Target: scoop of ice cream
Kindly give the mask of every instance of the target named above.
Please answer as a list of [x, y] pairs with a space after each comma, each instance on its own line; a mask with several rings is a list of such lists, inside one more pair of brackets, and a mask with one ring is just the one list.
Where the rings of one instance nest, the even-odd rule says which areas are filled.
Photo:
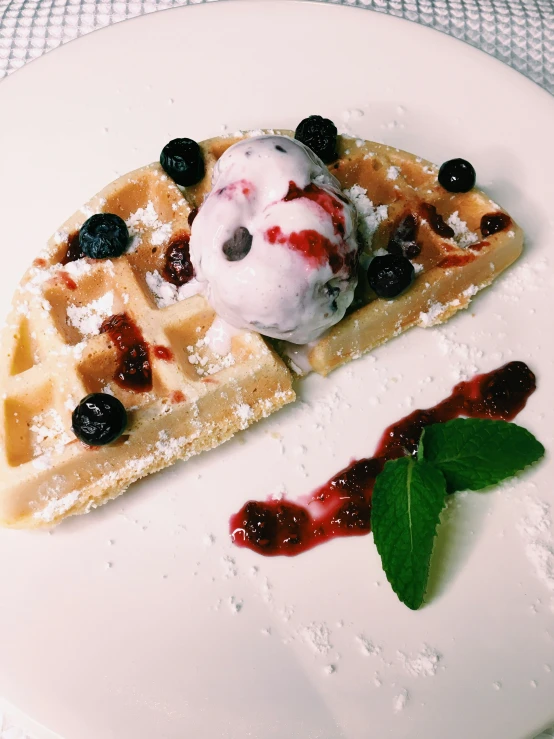
[[321, 160], [301, 143], [285, 136], [267, 135], [243, 140], [230, 147], [218, 161], [214, 170], [212, 188], [193, 223], [190, 244], [190, 254], [198, 280], [206, 282], [206, 294], [214, 310], [225, 320], [236, 327], [251, 329], [268, 336], [300, 344], [312, 341], [341, 319], [352, 301], [357, 281], [357, 250], [355, 210]]

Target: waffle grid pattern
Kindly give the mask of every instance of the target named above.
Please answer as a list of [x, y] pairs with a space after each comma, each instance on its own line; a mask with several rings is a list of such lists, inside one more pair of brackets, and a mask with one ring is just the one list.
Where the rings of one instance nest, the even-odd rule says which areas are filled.
[[[214, 446], [292, 399], [289, 373], [257, 334], [236, 331], [221, 354], [213, 348], [207, 332], [216, 330], [216, 316], [202, 297], [171, 293], [175, 288], [161, 277], [173, 248], [188, 242], [190, 204], [158, 165], [151, 165], [118, 179], [68, 220], [24, 278], [5, 335], [8, 376], [0, 378], [2, 387], [3, 433], [6, 458], [0, 464], [5, 485], [0, 516], [5, 525], [34, 526], [56, 522], [70, 511], [76, 513], [122, 492], [130, 482], [175, 460]], [[131, 414], [128, 434], [117, 444], [91, 453], [75, 443], [71, 428], [71, 412], [81, 398], [94, 392], [110, 392], [120, 399]], [[89, 214], [102, 211], [116, 213], [128, 221], [133, 239], [129, 252], [119, 259], [103, 261], [81, 260], [63, 265], [64, 256], [72, 249], [72, 238]], [[149, 361], [152, 382], [136, 393], [133, 385], [117, 383], [122, 369], [122, 352], [128, 346], [126, 382], [140, 376], [143, 365], [138, 342]], [[105, 319], [118, 322], [113, 334], [100, 332]], [[121, 331], [131, 331], [131, 337], [122, 339]], [[181, 288], [193, 286], [194, 280]]]
[[472, 297], [483, 287], [487, 286], [521, 254], [522, 230], [508, 218], [506, 225], [497, 231], [487, 232], [481, 218], [499, 216], [498, 206], [484, 193], [476, 189], [469, 193], [449, 194], [437, 183], [437, 166], [412, 154], [370, 142], [353, 147], [350, 139], [341, 138], [338, 143], [339, 159], [331, 170], [358, 210], [361, 230], [374, 253], [387, 252], [397, 234], [412, 230], [406, 240], [418, 248], [410, 257], [417, 273], [414, 282], [403, 294], [392, 300], [377, 297], [360, 276], [355, 301], [360, 305], [311, 345], [307, 352], [309, 363], [316, 372], [327, 374], [342, 364], [356, 358], [416, 325], [425, 327], [444, 322], [456, 312], [467, 307]]
[[[353, 5], [397, 16], [432, 27], [464, 41], [494, 56], [526, 75], [549, 91], [554, 94], [554, 0], [319, 0], [348, 5]], [[68, 41], [116, 22], [164, 9], [214, 0], [0, 0], [0, 79], [32, 60]]]

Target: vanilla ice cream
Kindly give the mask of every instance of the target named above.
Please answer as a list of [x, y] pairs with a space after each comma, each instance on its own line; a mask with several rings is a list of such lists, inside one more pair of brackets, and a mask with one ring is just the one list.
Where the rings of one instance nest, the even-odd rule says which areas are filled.
[[193, 223], [190, 244], [190, 253], [198, 281], [206, 283], [206, 295], [213, 308], [225, 321], [239, 328], [251, 329], [267, 336], [300, 344], [312, 341], [341, 319], [352, 301], [357, 280], [356, 210], [341, 191], [338, 183], [318, 157], [301, 143], [285, 136], [267, 135], [243, 140], [230, 147], [216, 163], [211, 190]]

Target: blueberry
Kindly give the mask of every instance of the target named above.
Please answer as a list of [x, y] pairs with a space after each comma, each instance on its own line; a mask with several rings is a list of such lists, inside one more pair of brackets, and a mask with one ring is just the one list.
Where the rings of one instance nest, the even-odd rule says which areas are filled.
[[85, 256], [95, 259], [103, 259], [121, 256], [127, 248], [129, 240], [129, 233], [126, 225], [122, 218], [114, 214], [108, 213], [100, 213], [92, 216], [84, 222], [79, 233], [79, 245]]
[[397, 296], [409, 287], [413, 280], [415, 275], [415, 270], [410, 260], [403, 256], [394, 254], [374, 257], [370, 263], [367, 274], [369, 283], [371, 287], [378, 296], [384, 298], [392, 298]]
[[457, 158], [444, 162], [439, 170], [438, 179], [440, 185], [449, 192], [456, 193], [464, 193], [469, 191], [475, 186], [476, 178], [476, 173], [474, 167], [467, 161], [461, 158]]
[[194, 185], [204, 178], [205, 168], [202, 152], [198, 143], [192, 139], [186, 138], [177, 138], [169, 142], [163, 149], [160, 155], [160, 164], [168, 175], [179, 185], [185, 187]]
[[103, 393], [95, 393], [85, 397], [73, 412], [72, 419], [73, 430], [78, 439], [89, 446], [103, 446], [111, 443], [121, 436], [127, 425], [127, 414], [125, 408], [121, 402], [111, 395]]
[[253, 238], [249, 231], [244, 227], [240, 226], [235, 231], [232, 237], [223, 244], [222, 250], [226, 257], [230, 261], [239, 261], [245, 258], [251, 249]]
[[333, 162], [337, 157], [337, 129], [333, 122], [318, 115], [313, 115], [302, 120], [295, 131], [295, 138], [308, 147], [327, 164]]

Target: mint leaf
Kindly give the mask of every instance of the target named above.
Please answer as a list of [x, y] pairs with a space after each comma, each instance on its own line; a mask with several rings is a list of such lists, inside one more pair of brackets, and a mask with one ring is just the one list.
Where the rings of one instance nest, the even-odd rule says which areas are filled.
[[495, 484], [514, 475], [541, 458], [545, 451], [543, 445], [527, 430], [513, 423], [483, 419], [456, 419], [447, 422], [428, 426], [420, 442], [419, 454], [423, 453], [424, 458], [440, 469], [446, 480], [448, 492], [453, 492], [461, 490], [479, 490]]
[[377, 476], [372, 499], [372, 526], [375, 542], [388, 580], [400, 600], [411, 609], [416, 610], [422, 603], [426, 588], [433, 545], [440, 513], [445, 504], [446, 484], [442, 473], [427, 461], [419, 461], [409, 456], [386, 462], [383, 471]]

